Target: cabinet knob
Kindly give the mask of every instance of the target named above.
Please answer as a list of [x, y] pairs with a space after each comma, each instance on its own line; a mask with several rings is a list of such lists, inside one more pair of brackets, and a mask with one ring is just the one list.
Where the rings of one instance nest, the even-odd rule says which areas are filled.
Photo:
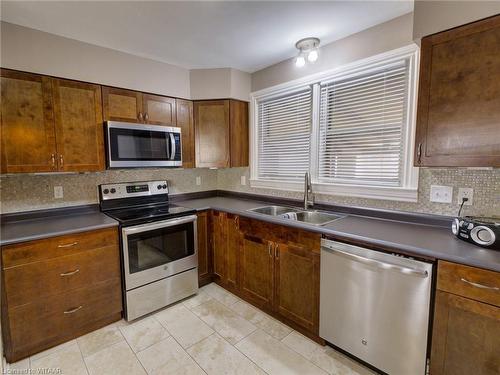
[[418, 145], [417, 154], [417, 163], [420, 164], [421, 164], [422, 149], [422, 145], [421, 141]]
[[149, 120], [149, 116], [148, 113], [145, 113], [144, 116], [144, 120], [147, 122]]
[[59, 163], [61, 165], [59, 165], [61, 169], [63, 167], [64, 163], [63, 155], [61, 153], [59, 156]]
[[269, 242], [268, 245], [268, 249], [269, 255], [270, 257], [274, 256], [272, 254], [272, 243]]
[[140, 113], [139, 111], [138, 116], [139, 121], [141, 121], [142, 123], [143, 119], [143, 115], [141, 111]]
[[56, 164], [56, 156], [53, 152], [51, 155], [51, 160], [52, 166], [55, 170]]
[[279, 259], [279, 245], [277, 244], [275, 244], [275, 258], [278, 259]]

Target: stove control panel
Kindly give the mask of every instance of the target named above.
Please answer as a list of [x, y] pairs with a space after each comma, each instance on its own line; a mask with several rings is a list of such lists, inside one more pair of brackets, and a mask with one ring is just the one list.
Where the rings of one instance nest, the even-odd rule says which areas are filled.
[[103, 184], [99, 186], [100, 199], [105, 200], [116, 199], [133, 197], [148, 196], [163, 194], [168, 194], [168, 181], [164, 180], [160, 180], [156, 181], [136, 182], [109, 184]]

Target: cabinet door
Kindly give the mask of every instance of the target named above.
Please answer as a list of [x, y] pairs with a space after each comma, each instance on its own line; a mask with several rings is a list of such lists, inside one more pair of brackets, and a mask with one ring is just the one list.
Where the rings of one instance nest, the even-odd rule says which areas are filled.
[[193, 102], [188, 100], [176, 99], [176, 110], [177, 124], [176, 126], [181, 128], [182, 158], [182, 164], [183, 168], [194, 168], [195, 160], [194, 144], [195, 140], [193, 112]]
[[210, 276], [211, 271], [209, 266], [210, 264], [210, 256], [209, 251], [210, 247], [209, 228], [209, 220], [208, 212], [204, 211], [197, 214], [197, 233], [198, 255], [198, 277], [200, 286], [204, 285], [210, 282], [211, 277]]
[[53, 116], [52, 93], [50, 78], [38, 75], [10, 71], [1, 69], [1, 137], [2, 141], [1, 166], [1, 173], [32, 172], [44, 172], [55, 171], [57, 167], [55, 158], [56, 154], [55, 132]]
[[229, 125], [229, 100], [218, 100], [216, 101], [200, 101], [194, 103], [195, 134], [196, 144], [196, 167], [217, 167], [224, 168], [230, 166]]
[[102, 88], [104, 120], [107, 121], [142, 122], [144, 121], [143, 110], [142, 93], [135, 91], [116, 88], [103, 86]]
[[275, 244], [275, 276], [276, 280], [275, 289], [276, 298], [275, 305], [276, 311], [283, 316], [291, 320], [305, 328], [311, 332], [318, 334], [319, 322], [319, 287], [320, 265], [320, 255], [307, 248], [291, 244], [280, 244]]
[[226, 272], [226, 282], [229, 289], [237, 290], [239, 286], [238, 268], [240, 248], [239, 216], [226, 213], [226, 257], [227, 255], [226, 263], [227, 267]]
[[500, 373], [500, 357], [499, 353], [500, 343], [500, 308], [475, 301], [446, 292], [437, 291], [436, 295], [431, 357], [430, 364], [430, 375], [492, 375]]
[[248, 109], [248, 103], [243, 101], [231, 100], [230, 103], [230, 163], [231, 167], [245, 167], [249, 165], [249, 140], [248, 117], [249, 116]]
[[97, 85], [67, 80], [53, 79], [54, 110], [59, 170], [64, 171], [95, 171], [104, 170], [104, 150], [103, 135], [104, 131], [103, 124], [101, 94], [101, 87]]
[[176, 100], [173, 98], [167, 97], [148, 94], [143, 94], [143, 98], [144, 120], [149, 124], [172, 126], [176, 126]]
[[218, 281], [225, 283], [226, 279], [226, 242], [225, 219], [224, 213], [220, 212], [214, 211], [212, 215], [213, 247], [213, 271]]
[[500, 167], [500, 15], [491, 18], [430, 36], [422, 39], [419, 95], [418, 100], [417, 127], [415, 158], [415, 166], [467, 167], [480, 166]]
[[243, 235], [241, 242], [241, 288], [241, 293], [244, 298], [263, 308], [271, 309], [273, 305], [273, 293], [274, 283], [273, 276], [274, 268], [273, 243], [265, 240], [248, 235]]

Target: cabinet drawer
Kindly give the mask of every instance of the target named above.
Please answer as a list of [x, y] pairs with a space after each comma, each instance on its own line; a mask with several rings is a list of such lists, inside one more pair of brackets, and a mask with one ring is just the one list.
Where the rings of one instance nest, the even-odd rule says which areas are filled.
[[10, 245], [2, 247], [2, 253], [3, 269], [23, 264], [65, 256], [88, 250], [114, 245], [118, 245], [118, 235], [117, 228], [113, 227], [99, 230], [49, 238], [40, 240]]
[[109, 281], [97, 284], [91, 287], [81, 289], [54, 296], [47, 300], [40, 301], [13, 308], [8, 310], [10, 329], [11, 345], [17, 353], [29, 353], [34, 348], [39, 348], [47, 344], [47, 348], [60, 337], [76, 336], [82, 328], [94, 322], [120, 312], [122, 308], [121, 285], [119, 278]]
[[438, 265], [437, 289], [455, 294], [497, 306], [500, 306], [500, 273], [452, 263], [442, 261]]
[[80, 288], [111, 279], [120, 278], [119, 250], [117, 245], [105, 247], [86, 251], [70, 255], [8, 268], [4, 272], [4, 279], [7, 302], [9, 308], [32, 302], [49, 296]]

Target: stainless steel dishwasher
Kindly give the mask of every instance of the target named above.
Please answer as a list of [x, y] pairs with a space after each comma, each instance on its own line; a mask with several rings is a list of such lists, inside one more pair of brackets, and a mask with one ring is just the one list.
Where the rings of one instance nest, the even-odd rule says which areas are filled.
[[431, 292], [432, 264], [425, 262], [375, 251], [322, 238], [321, 257], [320, 315], [320, 337], [388, 374], [401, 375], [424, 375], [426, 370], [427, 344]]

